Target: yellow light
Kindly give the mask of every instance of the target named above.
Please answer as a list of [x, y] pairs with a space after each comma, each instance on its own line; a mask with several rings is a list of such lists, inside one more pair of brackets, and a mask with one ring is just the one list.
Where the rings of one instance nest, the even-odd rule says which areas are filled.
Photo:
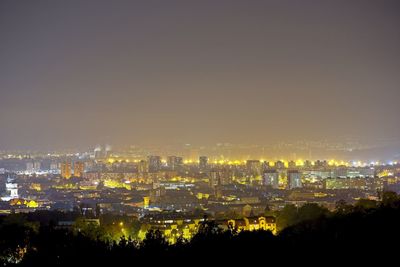
[[337, 165], [335, 161], [335, 159], [334, 161], [333, 159], [329, 161], [328, 164], [329, 166], [333, 166]]
[[33, 200], [29, 201], [27, 201], [26, 204], [27, 207], [30, 208], [37, 208], [39, 206], [37, 202]]

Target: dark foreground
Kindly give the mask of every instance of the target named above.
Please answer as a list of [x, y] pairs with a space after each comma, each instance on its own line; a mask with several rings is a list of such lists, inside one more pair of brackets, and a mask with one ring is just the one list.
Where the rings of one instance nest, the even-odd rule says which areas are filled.
[[376, 207], [340, 205], [336, 212], [328, 216], [322, 215], [316, 219], [303, 221], [285, 229], [276, 236], [266, 231], [237, 233], [233, 231], [222, 231], [210, 220], [202, 225], [197, 235], [190, 241], [182, 241], [170, 246], [158, 232], [150, 232], [142, 244], [130, 240], [122, 239], [118, 244], [94, 239], [84, 235], [56, 229], [49, 225], [34, 229], [29, 224], [7, 223], [3, 220], [0, 226], [0, 245], [1, 265], [18, 266], [137, 266], [144, 264], [176, 265], [183, 266], [241, 264], [274, 265], [289, 263], [313, 265], [324, 265], [354, 263], [358, 265], [376, 263], [381, 265], [392, 260], [396, 262], [399, 255], [400, 229], [400, 198], [394, 194], [386, 194]]

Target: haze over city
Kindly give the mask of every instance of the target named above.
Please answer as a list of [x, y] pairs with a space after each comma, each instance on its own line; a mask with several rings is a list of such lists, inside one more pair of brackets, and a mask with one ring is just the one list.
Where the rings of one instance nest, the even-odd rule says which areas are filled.
[[15, 1], [1, 1], [0, 6], [0, 30], [2, 37], [0, 48], [0, 118], [1, 128], [0, 149], [46, 149], [92, 147], [99, 143], [110, 143], [114, 145], [194, 144], [203, 145], [228, 142], [238, 144], [273, 144], [279, 141], [320, 140], [346, 141], [349, 137], [369, 140], [400, 139], [399, 72], [399, 2], [393, 1], [254, 1], [250, 4], [246, 1], [93, 1], [37, 1], [26, 3]]

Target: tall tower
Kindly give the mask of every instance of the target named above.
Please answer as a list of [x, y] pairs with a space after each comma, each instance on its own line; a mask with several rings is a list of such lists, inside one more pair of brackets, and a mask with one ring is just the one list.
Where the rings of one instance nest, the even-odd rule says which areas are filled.
[[148, 162], [144, 160], [141, 160], [138, 165], [138, 172], [142, 174], [145, 173], [147, 173], [149, 170]]
[[175, 170], [176, 166], [176, 161], [177, 157], [175, 156], [168, 156], [167, 161], [167, 165], [170, 170]]
[[271, 169], [269, 170], [265, 170], [263, 174], [263, 183], [265, 186], [269, 186], [273, 188], [274, 189], [278, 189], [279, 187], [279, 173], [275, 170]]
[[149, 167], [149, 172], [158, 172], [160, 170], [161, 166], [161, 157], [159, 156], [150, 156], [148, 157]]
[[209, 186], [212, 188], [214, 188], [220, 185], [220, 173], [216, 170], [211, 170], [209, 174]]
[[34, 164], [34, 170], [35, 172], [39, 172], [41, 169], [41, 162], [39, 161], [35, 161]]
[[64, 162], [62, 163], [61, 164], [61, 177], [67, 179], [71, 178], [72, 174], [71, 173], [71, 163], [69, 162]]
[[204, 156], [200, 156], [199, 159], [199, 169], [202, 171], [206, 170], [208, 166], [208, 157]]
[[7, 182], [6, 181], [6, 186], [7, 196], [1, 198], [1, 200], [6, 201], [10, 201], [8, 200], [14, 199], [19, 197], [18, 192], [18, 185], [10, 175], [8, 175]]
[[101, 146], [98, 145], [94, 150], [94, 157], [95, 159], [99, 159], [103, 158], [102, 151], [102, 150]]
[[182, 167], [183, 161], [182, 157], [176, 156], [168, 156], [167, 159], [167, 165], [170, 170], [176, 170]]
[[74, 176], [77, 177], [81, 178], [83, 176], [84, 170], [84, 163], [82, 162], [76, 161], [78, 162], [74, 162]]
[[289, 189], [300, 188], [302, 187], [301, 173], [299, 171], [295, 170], [289, 170], [288, 173], [288, 185]]
[[248, 175], [255, 177], [259, 176], [261, 173], [261, 164], [259, 160], [247, 160], [246, 163], [246, 167]]

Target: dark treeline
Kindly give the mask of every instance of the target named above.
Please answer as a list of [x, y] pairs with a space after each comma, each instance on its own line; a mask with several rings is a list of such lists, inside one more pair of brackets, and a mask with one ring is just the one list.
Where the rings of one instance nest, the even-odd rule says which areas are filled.
[[351, 261], [366, 262], [390, 260], [397, 257], [396, 252], [400, 238], [400, 197], [394, 193], [389, 192], [382, 194], [382, 201], [360, 200], [354, 205], [348, 205], [342, 201], [338, 202], [336, 212], [330, 212], [314, 204], [310, 204], [301, 210], [290, 206], [281, 215], [281, 220], [286, 220], [287, 226], [276, 235], [266, 231], [242, 232], [238, 233], [233, 230], [221, 230], [212, 220], [208, 220], [200, 226], [198, 233], [189, 241], [180, 239], [176, 244], [168, 244], [160, 232], [149, 231], [143, 243], [122, 237], [119, 242], [111, 242], [95, 235], [90, 235], [80, 232], [57, 229], [49, 223], [36, 223], [31, 220], [39, 215], [30, 215], [30, 220], [21, 216], [8, 216], [1, 218], [0, 231], [0, 257], [2, 265], [33, 266], [69, 266], [80, 265], [94, 266], [98, 265], [133, 266], [143, 262], [153, 263], [158, 262], [165, 264], [172, 263], [176, 265], [228, 263], [237, 263], [241, 261], [249, 263], [280, 263], [291, 262], [317, 264], [342, 263]]

